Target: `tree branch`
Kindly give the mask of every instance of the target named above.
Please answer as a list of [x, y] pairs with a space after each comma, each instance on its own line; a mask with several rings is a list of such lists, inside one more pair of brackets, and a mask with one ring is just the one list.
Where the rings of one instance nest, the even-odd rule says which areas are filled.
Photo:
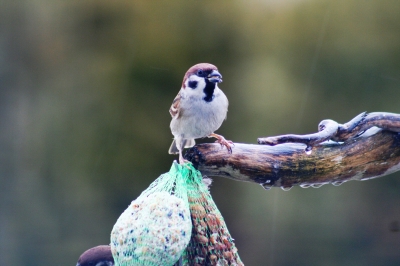
[[284, 189], [289, 189], [293, 186], [298, 185], [305, 187], [311, 186], [316, 187], [329, 183], [336, 185], [352, 180], [364, 180], [384, 176], [400, 170], [400, 137], [398, 133], [400, 128], [400, 115], [388, 113], [362, 113], [347, 123], [342, 125], [332, 120], [325, 120], [320, 123], [318, 133], [306, 135], [287, 135], [258, 139], [259, 143], [265, 143], [273, 146], [235, 143], [232, 154], [218, 144], [200, 144], [193, 147], [186, 153], [185, 158], [190, 161], [205, 175], [225, 177], [240, 181], [255, 182], [267, 189], [274, 187], [280, 187]]

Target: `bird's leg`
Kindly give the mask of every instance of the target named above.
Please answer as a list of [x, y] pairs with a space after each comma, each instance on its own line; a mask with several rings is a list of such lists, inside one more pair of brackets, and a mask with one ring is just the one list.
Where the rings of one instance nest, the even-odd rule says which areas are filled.
[[222, 135], [218, 135], [218, 134], [213, 133], [208, 136], [209, 137], [213, 137], [217, 139], [216, 142], [220, 144], [222, 145], [220, 146], [225, 146], [230, 154], [231, 152], [232, 154], [232, 146], [234, 146], [233, 142], [229, 140], [226, 140]]
[[184, 158], [182, 154], [182, 150], [179, 149], [179, 162], [182, 166], [183, 165], [189, 161], [185, 159]]
[[181, 140], [183, 139], [176, 139], [176, 146], [179, 152], [179, 162], [182, 166], [183, 165], [188, 162], [189, 162], [188, 160], [184, 159], [183, 155], [182, 155], [184, 147], [184, 144], [185, 142]]
[[193, 164], [191, 162], [183, 158], [182, 154], [182, 150], [180, 148], [179, 150], [179, 161], [180, 165], [184, 166], [189, 169], [191, 169], [189, 165], [189, 164]]

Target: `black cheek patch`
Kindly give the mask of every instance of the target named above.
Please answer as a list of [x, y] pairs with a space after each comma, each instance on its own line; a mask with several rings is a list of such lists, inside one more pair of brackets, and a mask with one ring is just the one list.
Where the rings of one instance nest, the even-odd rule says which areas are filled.
[[196, 81], [189, 81], [188, 84], [189, 87], [193, 89], [196, 89], [198, 82]]

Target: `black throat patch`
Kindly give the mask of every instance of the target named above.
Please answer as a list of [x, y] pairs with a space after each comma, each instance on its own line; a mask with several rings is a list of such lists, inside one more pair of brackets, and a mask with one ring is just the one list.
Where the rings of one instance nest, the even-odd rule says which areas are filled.
[[207, 78], [206, 81], [206, 85], [204, 89], [205, 97], [203, 99], [207, 102], [211, 102], [214, 98], [214, 91], [217, 83], [209, 82]]

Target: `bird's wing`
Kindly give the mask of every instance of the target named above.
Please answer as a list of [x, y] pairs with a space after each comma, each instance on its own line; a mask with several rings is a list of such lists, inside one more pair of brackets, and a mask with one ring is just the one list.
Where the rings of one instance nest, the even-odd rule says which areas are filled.
[[173, 101], [171, 106], [169, 110], [170, 114], [171, 114], [172, 118], [178, 118], [180, 113], [180, 107], [181, 93], [179, 92]]

